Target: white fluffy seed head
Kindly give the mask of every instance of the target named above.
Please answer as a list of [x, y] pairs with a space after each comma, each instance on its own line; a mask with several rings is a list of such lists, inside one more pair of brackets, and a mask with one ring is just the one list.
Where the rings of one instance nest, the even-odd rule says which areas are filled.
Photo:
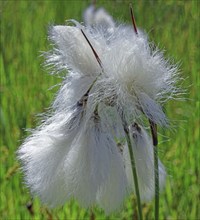
[[[48, 56], [47, 63], [63, 69], [67, 69], [72, 80], [72, 87], [68, 87], [72, 94], [79, 98], [78, 94], [82, 93], [98, 78], [90, 95], [94, 97], [93, 102], [94, 106], [101, 102], [108, 103], [108, 100], [114, 101], [116, 106], [120, 107], [133, 114], [135, 118], [139, 117], [138, 110], [143, 113], [156, 124], [167, 125], [167, 120], [162, 110], [162, 105], [164, 101], [174, 97], [177, 92], [175, 84], [178, 78], [177, 73], [177, 68], [164, 59], [163, 54], [157, 49], [153, 49], [146, 36], [142, 31], [138, 30], [138, 35], [134, 32], [133, 28], [125, 25], [121, 25], [113, 27], [113, 32], [107, 35], [101, 26], [83, 26], [74, 20], [75, 27], [67, 26], [56, 26], [51, 29], [50, 36], [55, 45], [54, 51]], [[102, 68], [97, 61], [91, 48], [81, 32], [82, 29], [101, 60]], [[58, 98], [67, 96], [61, 91], [55, 103], [61, 103]], [[63, 99], [68, 99], [68, 97]]]
[[[134, 186], [128, 149], [125, 145], [122, 156], [110, 132], [120, 131], [118, 137], [124, 137], [123, 129], [120, 120], [107, 120], [111, 108], [115, 119], [119, 110], [124, 112], [126, 121], [139, 118], [144, 113], [152, 121], [157, 124], [166, 125], [167, 121], [161, 105], [166, 100], [172, 98], [177, 91], [175, 85], [177, 78], [177, 69], [164, 59], [163, 54], [156, 49], [152, 48], [147, 37], [142, 31], [138, 30], [138, 35], [134, 32], [133, 28], [125, 25], [117, 25], [104, 9], [95, 10], [91, 5], [85, 12], [84, 16], [86, 26], [82, 26], [78, 22], [74, 21], [75, 26], [54, 26], [50, 28], [49, 37], [53, 44], [53, 50], [47, 54], [46, 65], [54, 68], [54, 72], [69, 71], [53, 104], [53, 114], [23, 143], [18, 152], [18, 158], [22, 161], [26, 181], [32, 192], [39, 196], [44, 202], [54, 206], [60, 204], [71, 198], [76, 198], [86, 208], [96, 203], [108, 213], [120, 208], [127, 193], [128, 185], [134, 192]], [[140, 193], [143, 201], [149, 201], [154, 196], [153, 146], [150, 138], [142, 127], [137, 128], [133, 126], [130, 130], [134, 154], [138, 173]], [[166, 173], [163, 165], [159, 162], [160, 189], [164, 186]], [[84, 32], [101, 61], [101, 67], [98, 62], [91, 47], [81, 31]], [[78, 105], [87, 91], [86, 106]], [[93, 117], [97, 105], [99, 111], [98, 120]], [[111, 125], [109, 129], [106, 123]]]
[[[109, 50], [104, 55], [102, 63], [104, 64], [104, 72], [108, 74], [108, 79], [105, 79], [106, 83], [108, 84], [113, 82], [116, 88], [115, 93], [118, 93], [119, 100], [125, 108], [129, 107], [130, 112], [136, 105], [146, 114], [147, 117], [152, 119], [156, 123], [163, 125], [166, 125], [166, 118], [158, 102], [162, 101], [171, 97], [176, 93], [175, 85], [176, 81], [176, 68], [172, 66], [164, 59], [162, 54], [157, 50], [154, 51], [150, 46], [146, 36], [139, 31], [137, 36], [132, 29], [122, 26], [121, 27], [116, 28], [111, 39], [110, 38]], [[127, 32], [126, 36], [123, 35]]]

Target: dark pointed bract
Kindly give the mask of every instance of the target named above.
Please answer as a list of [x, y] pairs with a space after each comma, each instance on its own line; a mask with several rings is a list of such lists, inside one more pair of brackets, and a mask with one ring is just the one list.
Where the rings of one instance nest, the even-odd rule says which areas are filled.
[[102, 69], [103, 69], [101, 61], [97, 53], [93, 47], [89, 40], [81, 28], [81, 31], [86, 40], [91, 48], [97, 61]]
[[138, 33], [135, 20], [133, 12], [132, 4], [130, 4], [130, 11], [133, 25], [135, 33], [138, 34]]

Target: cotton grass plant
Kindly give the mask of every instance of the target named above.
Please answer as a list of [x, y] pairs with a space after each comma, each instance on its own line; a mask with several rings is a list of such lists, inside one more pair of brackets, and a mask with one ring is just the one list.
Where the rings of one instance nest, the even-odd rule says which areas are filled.
[[[84, 13], [84, 25], [72, 19], [65, 25], [52, 26], [49, 31], [49, 38], [53, 47], [52, 51], [45, 53], [47, 67], [52, 67], [51, 74], [66, 72], [65, 78], [48, 115], [39, 127], [35, 129], [18, 150], [18, 156], [21, 161], [27, 185], [33, 194], [39, 196], [43, 202], [52, 207], [62, 205], [74, 197], [85, 209], [97, 205], [109, 214], [122, 208], [124, 199], [133, 192], [136, 196], [138, 204], [139, 218], [142, 219], [142, 213], [141, 202], [151, 201], [156, 196], [155, 202], [156, 206], [155, 216], [158, 220], [159, 208], [159, 189], [163, 188], [165, 184], [166, 172], [164, 166], [158, 158], [157, 147], [157, 125], [166, 127], [170, 124], [163, 110], [163, 105], [166, 101], [175, 97], [178, 91], [176, 84], [178, 77], [177, 68], [164, 58], [162, 53], [149, 41], [146, 33], [136, 27], [135, 21], [131, 10], [133, 26], [118, 23], [103, 9], [96, 9], [91, 6]], [[147, 120], [150, 125], [150, 133], [147, 124]]]

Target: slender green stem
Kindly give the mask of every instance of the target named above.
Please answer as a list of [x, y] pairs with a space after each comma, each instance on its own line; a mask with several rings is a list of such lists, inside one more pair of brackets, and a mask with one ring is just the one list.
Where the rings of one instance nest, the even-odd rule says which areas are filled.
[[138, 214], [139, 220], [143, 220], [142, 210], [140, 196], [139, 188], [138, 179], [137, 173], [135, 160], [132, 148], [131, 140], [129, 134], [129, 133], [125, 127], [124, 129], [125, 133], [129, 151], [131, 162], [132, 171], [134, 180], [135, 189], [137, 201], [138, 207]]
[[159, 170], [158, 165], [158, 150], [157, 146], [154, 146], [154, 174], [155, 178], [154, 176], [155, 180], [155, 220], [158, 220], [159, 218], [159, 172], [158, 168]]
[[134, 181], [136, 196], [138, 208], [138, 218], [139, 220], [143, 220], [142, 209], [140, 197], [139, 187], [138, 180], [136, 165], [135, 159], [134, 156], [131, 141], [131, 139], [127, 123], [125, 118], [124, 113], [121, 109], [117, 109], [118, 111], [118, 113], [122, 121], [123, 126], [127, 143], [128, 145], [129, 152], [131, 163], [132, 172]]

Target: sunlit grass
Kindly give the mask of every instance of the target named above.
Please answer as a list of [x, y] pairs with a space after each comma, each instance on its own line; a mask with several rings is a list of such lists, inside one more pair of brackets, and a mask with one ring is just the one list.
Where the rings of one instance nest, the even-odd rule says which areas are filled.
[[[82, 12], [88, 5], [90, 1], [0, 1], [1, 42], [0, 57], [1, 79], [0, 90], [1, 94], [0, 117], [1, 123], [0, 154], [1, 159], [0, 176], [1, 191], [0, 212], [0, 219], [90, 219], [90, 212], [79, 207], [76, 202], [67, 203], [63, 208], [48, 211], [36, 198], [33, 203], [34, 215], [32, 216], [26, 207], [31, 198], [30, 194], [23, 184], [23, 179], [18, 168], [19, 166], [16, 160], [15, 152], [23, 139], [27, 134], [24, 129], [36, 127], [37, 122], [36, 115], [45, 111], [49, 106], [59, 86], [49, 90], [53, 85], [60, 83], [61, 79], [48, 75], [46, 70], [42, 67], [43, 59], [40, 51], [47, 51], [49, 47], [47, 37], [48, 25], [55, 24], [64, 24], [67, 19], [73, 18], [81, 21]], [[160, 198], [160, 219], [200, 219], [199, 166], [200, 157], [199, 124], [199, 97], [200, 85], [199, 76], [200, 72], [199, 59], [199, 32], [198, 25], [200, 4], [196, 1], [134, 1], [134, 10], [137, 26], [148, 32], [152, 41], [159, 43], [159, 47], [166, 50], [165, 55], [172, 58], [176, 62], [180, 62], [182, 75], [185, 79], [183, 86], [189, 89], [185, 96], [186, 100], [180, 102], [172, 101], [165, 106], [167, 114], [172, 121], [173, 127], [168, 131], [160, 130], [159, 143], [159, 154], [167, 168], [169, 175], [166, 187]], [[131, 23], [129, 12], [129, 1], [104, 1], [98, 0], [97, 5], [102, 6], [118, 20]], [[95, 208], [94, 212], [97, 219], [135, 219], [136, 203], [132, 197], [127, 200], [124, 210], [110, 217], [105, 217], [102, 211]], [[146, 219], [153, 219], [154, 201], [144, 205], [143, 209]]]

